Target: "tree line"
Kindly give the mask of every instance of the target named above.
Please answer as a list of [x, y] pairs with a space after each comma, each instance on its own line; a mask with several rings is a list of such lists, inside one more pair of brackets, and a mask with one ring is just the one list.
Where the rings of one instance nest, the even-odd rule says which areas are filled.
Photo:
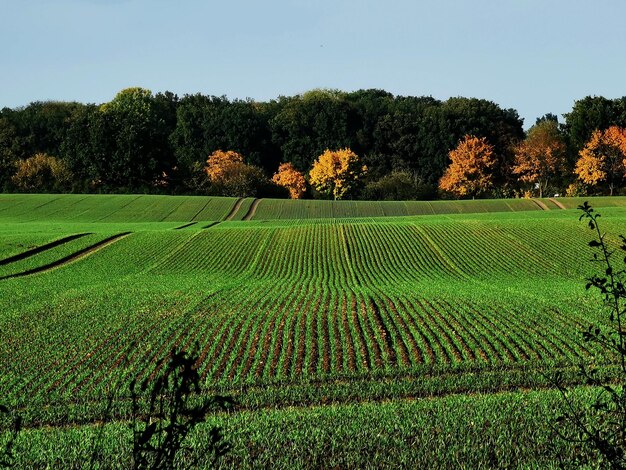
[[[576, 102], [561, 124], [552, 113], [539, 118], [527, 134], [515, 109], [504, 109], [489, 100], [457, 97], [443, 101], [428, 97], [397, 96], [375, 89], [346, 92], [322, 89], [262, 102], [196, 94], [179, 97], [171, 92], [156, 93], [137, 87], [120, 91], [110, 102], [98, 105], [69, 102], [35, 102], [20, 108], [0, 110], [0, 188], [5, 191], [141, 192], [184, 194], [249, 195], [267, 197], [330, 197], [376, 199], [426, 199], [449, 195], [455, 197], [509, 197], [550, 192], [608, 192], [621, 189], [624, 172], [612, 172], [611, 178], [598, 179], [593, 161], [586, 172], [597, 177], [584, 179], [577, 172], [578, 161], [594, 135], [613, 127], [626, 128], [626, 97], [612, 100], [601, 97], [587, 97]], [[360, 173], [349, 184], [336, 181], [330, 186], [319, 179], [320, 172], [312, 169], [327, 150], [345, 158], [336, 157], [334, 166], [347, 162]], [[455, 160], [467, 163], [467, 157], [457, 151], [471, 137], [490, 147], [484, 174], [451, 170]], [[229, 164], [229, 173], [235, 180], [225, 182], [210, 176], [208, 158], [217, 151], [237, 153], [235, 166]], [[532, 160], [547, 149], [558, 157], [558, 165], [551, 165], [551, 156], [537, 165], [548, 170], [538, 170]], [[453, 185], [455, 172], [471, 182], [470, 189], [459, 190]], [[296, 179], [293, 188], [279, 182]], [[528, 157], [525, 168], [520, 156], [525, 151]], [[291, 172], [279, 176], [280, 165]]]

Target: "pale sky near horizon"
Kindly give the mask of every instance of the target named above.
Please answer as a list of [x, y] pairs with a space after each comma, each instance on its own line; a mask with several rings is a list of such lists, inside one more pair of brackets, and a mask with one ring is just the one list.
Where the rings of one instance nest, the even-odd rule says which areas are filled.
[[120, 89], [139, 85], [155, 92], [169, 90], [180, 95], [198, 93], [265, 100], [322, 87], [349, 91], [365, 88], [380, 88], [399, 95], [430, 96], [444, 100], [452, 96], [486, 98], [505, 108], [516, 108], [529, 128], [540, 115], [550, 112], [560, 115], [571, 110], [574, 101], [590, 94], [614, 98], [626, 95], [626, 1], [620, 0], [339, 0], [211, 1], [183, 0], [0, 0], [0, 107], [19, 107], [38, 100], [60, 100], [101, 103], [111, 100]]

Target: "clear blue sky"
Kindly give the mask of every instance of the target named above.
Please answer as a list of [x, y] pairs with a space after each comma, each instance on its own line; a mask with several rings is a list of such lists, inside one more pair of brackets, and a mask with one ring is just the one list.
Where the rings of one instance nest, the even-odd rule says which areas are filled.
[[195, 92], [261, 100], [300, 93], [320, 86], [350, 91], [362, 88], [380, 88], [402, 95], [430, 95], [441, 100], [454, 96], [485, 98], [518, 110], [527, 127], [547, 111], [559, 115], [570, 110], [574, 101], [590, 94], [613, 98], [626, 95], [626, 1], [622, 0], [255, 0], [0, 0], [0, 107], [25, 105], [35, 100], [73, 100], [99, 103], [108, 101], [122, 88], [139, 85], [155, 92], [169, 90], [181, 95]]

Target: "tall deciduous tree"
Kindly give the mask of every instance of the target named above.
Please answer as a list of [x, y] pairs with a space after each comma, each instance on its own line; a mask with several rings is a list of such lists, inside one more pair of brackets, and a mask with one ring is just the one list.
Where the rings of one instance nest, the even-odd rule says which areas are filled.
[[[442, 110], [449, 134], [452, 139], [447, 149], [452, 149], [466, 134], [478, 137], [485, 137], [492, 147], [496, 162], [492, 170], [494, 189], [505, 188], [508, 184], [515, 183], [510, 178], [511, 173], [510, 168], [513, 162], [514, 157], [512, 149], [513, 145], [524, 138], [523, 121], [515, 109], [503, 109], [494, 102], [482, 99], [457, 97], [448, 99], [442, 106]], [[502, 195], [507, 195], [505, 190]]]
[[286, 188], [289, 192], [291, 199], [301, 199], [304, 195], [306, 191], [306, 182], [303, 174], [296, 169], [291, 163], [283, 163], [278, 167], [278, 172], [274, 174], [272, 181], [278, 185]]
[[515, 147], [515, 159], [513, 167], [513, 173], [519, 175], [521, 181], [536, 185], [540, 197], [542, 198], [550, 179], [563, 172], [566, 161], [566, 147], [558, 128], [558, 122], [550, 119], [540, 121], [528, 131], [527, 138]]
[[461, 197], [468, 196], [475, 197], [486, 193], [493, 189], [494, 177], [493, 172], [496, 162], [493, 146], [488, 143], [486, 138], [479, 138], [474, 136], [466, 135], [454, 150], [450, 151], [449, 155], [451, 162], [440, 181], [438, 186], [443, 190]]
[[594, 186], [602, 182], [608, 184], [610, 195], [612, 195], [615, 187], [621, 183], [626, 175], [626, 129], [616, 126], [612, 126], [603, 131], [597, 130], [593, 132], [589, 140], [580, 152], [580, 157], [576, 164], [575, 173], [582, 182]]
[[349, 148], [338, 150], [327, 150], [318, 157], [309, 173], [311, 185], [318, 191], [332, 195], [335, 200], [342, 199], [354, 193], [358, 184], [367, 170], [366, 166], [362, 165], [360, 158]]

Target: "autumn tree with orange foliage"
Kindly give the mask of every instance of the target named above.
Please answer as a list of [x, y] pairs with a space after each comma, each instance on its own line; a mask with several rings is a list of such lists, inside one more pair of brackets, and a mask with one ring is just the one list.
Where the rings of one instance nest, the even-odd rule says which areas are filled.
[[525, 140], [515, 147], [515, 160], [512, 171], [519, 176], [521, 181], [535, 185], [541, 198], [547, 188], [550, 178], [562, 173], [566, 163], [566, 147], [558, 128], [558, 122], [551, 120], [544, 120], [531, 128]]
[[485, 138], [479, 138], [474, 136], [466, 135], [459, 143], [457, 147], [448, 153], [451, 161], [439, 183], [439, 188], [444, 191], [452, 193], [460, 197], [468, 196], [475, 197], [490, 191], [493, 187], [494, 181], [493, 171], [496, 165], [496, 159], [493, 146], [489, 144]]
[[626, 129], [616, 126], [612, 126], [603, 131], [596, 130], [584, 147], [579, 153], [580, 157], [576, 164], [575, 173], [583, 183], [594, 186], [604, 181], [609, 187], [610, 195], [613, 195], [615, 187], [621, 183], [626, 175]]
[[278, 172], [274, 174], [272, 181], [278, 185], [288, 189], [291, 199], [301, 199], [304, 195], [306, 191], [306, 182], [303, 174], [296, 169], [291, 163], [283, 163], [278, 167]]
[[217, 150], [210, 155], [205, 166], [205, 171], [212, 185], [211, 193], [222, 196], [243, 197], [257, 197], [259, 192], [267, 185], [267, 180], [261, 169], [255, 166], [244, 163], [243, 157], [238, 152]]
[[325, 150], [323, 154], [318, 157], [309, 173], [310, 183], [316, 190], [323, 193], [332, 194], [335, 200], [343, 199], [354, 191], [364, 175], [367, 171], [367, 167], [361, 164], [361, 160], [353, 151], [348, 148], [337, 150]]
[[237, 171], [244, 162], [243, 158], [238, 152], [230, 151], [215, 150], [208, 158], [205, 170], [211, 182], [216, 183], [220, 182], [227, 178]]

